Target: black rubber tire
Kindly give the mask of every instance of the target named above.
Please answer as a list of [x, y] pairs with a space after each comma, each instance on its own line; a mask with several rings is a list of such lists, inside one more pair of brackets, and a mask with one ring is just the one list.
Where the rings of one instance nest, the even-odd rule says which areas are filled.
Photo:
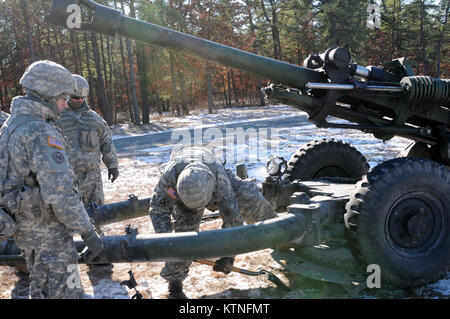
[[407, 146], [403, 151], [401, 151], [397, 158], [408, 157], [418, 157], [431, 159], [430, 152], [430, 150], [427, 144], [418, 142], [413, 142]]
[[344, 217], [346, 228], [346, 235], [349, 247], [357, 263], [365, 274], [367, 265], [376, 264], [380, 266], [382, 287], [416, 288], [438, 280], [446, 276], [450, 265], [450, 170], [434, 161], [423, 158], [398, 158], [382, 163], [374, 168], [360, 181], [346, 206], [346, 213]]
[[369, 169], [367, 162], [363, 155], [353, 146], [340, 140], [332, 139], [316, 140], [302, 146], [291, 158], [288, 163], [284, 178], [291, 181], [298, 179], [301, 180], [310, 180], [317, 179], [321, 177], [336, 177], [353, 178], [359, 180], [366, 174]]

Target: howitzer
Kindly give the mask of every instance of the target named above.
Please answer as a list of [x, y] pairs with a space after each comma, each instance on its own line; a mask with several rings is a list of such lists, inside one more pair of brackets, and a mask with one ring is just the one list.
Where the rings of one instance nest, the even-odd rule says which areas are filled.
[[[92, 22], [80, 24], [80, 30], [87, 30], [110, 35], [119, 34], [140, 41], [190, 55], [244, 71], [276, 83], [264, 89], [265, 94], [271, 99], [284, 102], [308, 113], [310, 119], [319, 127], [328, 127], [359, 130], [373, 133], [378, 139], [387, 140], [397, 135], [416, 141], [419, 148], [425, 148], [431, 158], [441, 163], [450, 164], [450, 80], [415, 75], [409, 61], [403, 58], [384, 63], [379, 67], [372, 66], [364, 67], [352, 62], [350, 52], [345, 48], [339, 47], [331, 48], [324, 53], [310, 55], [304, 62], [303, 67], [261, 56], [146, 22], [141, 21], [125, 16], [119, 11], [96, 3], [90, 0], [54, 0], [48, 21], [68, 28], [68, 19], [71, 14], [69, 6], [75, 4], [82, 4], [92, 12]], [[326, 121], [329, 115], [350, 121], [355, 124], [337, 124]]]
[[[120, 236], [108, 236], [102, 237], [104, 246], [102, 253], [94, 259], [93, 264], [157, 261], [177, 261], [199, 259], [215, 258], [254, 251], [281, 245], [300, 238], [304, 235], [305, 229], [303, 214], [309, 215], [311, 211], [317, 210], [318, 206], [310, 205], [304, 205], [297, 210], [297, 214], [287, 214], [271, 220], [250, 225], [210, 231], [167, 234], [153, 234], [149, 235], [131, 234]], [[94, 223], [98, 226], [135, 218], [148, 215], [149, 203], [149, 198], [139, 200], [133, 196], [129, 200], [102, 206], [95, 210], [91, 209], [87, 210]], [[0, 243], [0, 265], [7, 265], [14, 266], [24, 262], [21, 252], [13, 240], [9, 239]], [[82, 252], [85, 247], [83, 240], [76, 239], [75, 245], [78, 252]]]
[[[414, 141], [399, 158], [387, 161], [371, 169], [362, 154], [349, 144], [331, 138], [309, 143], [299, 149], [288, 162], [274, 156], [267, 166], [270, 175], [263, 184], [263, 195], [279, 210], [289, 212], [285, 216], [258, 224], [211, 232], [127, 237], [119, 236], [106, 237], [102, 262], [119, 262], [123, 260], [191, 260], [231, 255], [287, 243], [295, 248], [288, 250], [275, 250], [273, 257], [289, 270], [324, 280], [353, 282], [355, 268], [367, 272], [367, 265], [378, 265], [382, 270], [381, 280], [384, 286], [416, 287], [445, 277], [450, 266], [450, 172], [447, 166], [450, 162], [450, 81], [424, 76], [415, 76], [409, 61], [403, 58], [376, 66], [363, 67], [353, 62], [347, 49], [339, 47], [331, 48], [324, 53], [311, 55], [299, 66], [260, 56], [125, 16], [120, 11], [100, 5], [90, 0], [54, 0], [48, 20], [53, 23], [68, 27], [67, 20], [71, 14], [68, 5], [83, 4], [92, 14], [92, 22], [80, 24], [80, 29], [111, 35], [118, 34], [137, 40], [194, 56], [251, 73], [274, 83], [263, 90], [269, 98], [284, 102], [308, 113], [309, 117], [317, 126], [359, 130], [372, 133], [376, 138], [387, 140], [395, 136], [404, 137]], [[119, 217], [134, 216], [140, 206], [133, 204], [132, 209], [123, 214], [120, 205], [116, 206]], [[328, 116], [338, 117], [352, 123], [331, 123], [326, 120]], [[214, 242], [225, 242], [221, 247], [215, 247]], [[319, 179], [327, 178], [327, 182], [308, 181]], [[104, 221], [115, 220], [104, 214]]]

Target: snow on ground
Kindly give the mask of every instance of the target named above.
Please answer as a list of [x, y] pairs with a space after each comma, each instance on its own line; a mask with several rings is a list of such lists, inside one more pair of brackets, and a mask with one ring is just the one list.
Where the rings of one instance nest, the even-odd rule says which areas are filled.
[[[288, 292], [278, 289], [263, 276], [253, 277], [235, 273], [227, 275], [212, 271], [212, 267], [193, 262], [191, 266], [188, 278], [184, 281], [185, 293], [190, 298], [347, 298], [351, 296], [341, 286], [308, 280], [283, 269], [271, 256], [271, 248], [261, 251], [238, 255], [235, 262], [235, 266], [251, 270], [265, 269], [274, 273], [287, 284], [298, 289]], [[303, 144], [311, 140], [334, 137], [353, 144], [365, 156], [372, 167], [387, 159], [394, 157], [410, 143], [407, 139], [395, 138], [385, 143], [359, 131], [332, 129], [319, 129], [306, 121], [304, 125], [292, 126], [279, 130], [278, 135], [260, 138], [257, 142], [269, 145], [271, 150], [278, 150], [275, 154], [269, 152], [255, 159], [251, 156], [257, 147], [251, 140], [245, 145], [233, 145], [241, 152], [235, 155], [233, 162], [227, 162], [226, 166], [232, 168], [238, 163], [246, 162], [250, 177], [255, 177], [260, 183], [265, 177], [265, 164], [270, 154], [282, 156], [287, 160]], [[129, 298], [135, 293], [119, 283], [128, 279], [128, 272], [131, 268], [138, 283], [137, 289], [147, 298], [167, 298], [167, 283], [158, 275], [165, 263], [157, 262], [133, 264], [119, 264], [89, 267], [85, 265], [80, 265], [80, 273], [87, 298]], [[102, 171], [106, 203], [128, 200], [128, 195], [133, 194], [141, 198], [150, 197], [160, 175], [161, 166], [170, 159], [171, 145], [140, 150], [139, 154], [123, 154], [119, 157], [120, 177], [113, 183], [107, 182], [107, 171], [104, 167]], [[201, 127], [205, 128], [233, 123], [238, 124], [264, 119], [282, 118], [305, 114], [293, 108], [282, 105], [259, 108], [252, 107], [217, 110], [217, 114], [209, 114], [205, 111], [196, 111], [183, 118], [166, 118], [146, 128], [123, 125], [114, 127], [113, 132], [116, 139], [170, 130], [174, 131], [188, 127]], [[26, 297], [27, 278], [9, 267], [0, 267], [0, 298], [22, 298]], [[102, 230], [107, 235], [123, 235], [128, 224], [138, 229], [139, 233], [154, 233], [149, 217], [142, 217], [136, 219], [104, 226]], [[423, 298], [448, 298], [450, 294], [450, 279], [445, 279], [402, 297]], [[221, 227], [221, 219], [202, 222], [201, 230], [217, 229]], [[399, 297], [388, 293], [380, 297]], [[375, 297], [369, 293], [361, 296], [365, 298]], [[223, 148], [227, 146], [224, 141]]]
[[[227, 124], [236, 123], [243, 123], [249, 121], [261, 120], [263, 118], [271, 118], [279, 116], [283, 116], [288, 117], [293, 115], [292, 110], [297, 114], [302, 113], [288, 106], [282, 105], [274, 105], [263, 108], [257, 107], [230, 108], [217, 110], [212, 114], [209, 114], [207, 110], [195, 110], [190, 112], [190, 115], [183, 117], [175, 117], [168, 113], [164, 113], [164, 117], [160, 118], [157, 114], [150, 114], [151, 124], [136, 126], [132, 124], [113, 125], [112, 129], [113, 135], [113, 140], [125, 138], [132, 136], [144, 136], [162, 132], [173, 131], [190, 128], [199, 127], [205, 128]], [[158, 118], [158, 120], [151, 120], [154, 118]]]

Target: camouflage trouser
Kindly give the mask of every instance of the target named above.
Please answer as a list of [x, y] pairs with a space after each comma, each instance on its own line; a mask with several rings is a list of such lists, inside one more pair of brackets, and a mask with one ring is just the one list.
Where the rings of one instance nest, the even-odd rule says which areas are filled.
[[[203, 215], [204, 210], [198, 211], [194, 211], [189, 209], [183, 205], [177, 204], [173, 208], [174, 222], [173, 227], [176, 232], [192, 232], [190, 231], [198, 232], [199, 228]], [[164, 267], [160, 273], [161, 277], [168, 281], [182, 281], [186, 278], [189, 271], [189, 267], [192, 261], [183, 261], [181, 262], [166, 262]]]
[[105, 199], [104, 201], [104, 196], [103, 187], [100, 168], [97, 170], [91, 170], [83, 172], [76, 172], [77, 178], [80, 184], [80, 188], [82, 196], [82, 200], [85, 207], [89, 207], [93, 202], [99, 206], [104, 205]]
[[24, 255], [26, 262], [27, 268], [30, 273], [30, 294], [32, 299], [79, 299], [84, 296], [77, 264], [78, 256], [72, 242], [72, 248], [66, 247], [71, 245], [63, 244], [57, 247], [45, 247], [45, 249], [40, 249], [24, 250]]

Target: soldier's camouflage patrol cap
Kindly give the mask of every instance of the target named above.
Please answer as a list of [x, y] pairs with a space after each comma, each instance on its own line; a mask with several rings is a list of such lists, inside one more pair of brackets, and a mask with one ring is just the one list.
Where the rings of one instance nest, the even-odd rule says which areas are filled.
[[195, 146], [184, 147], [179, 149], [173, 149], [169, 160], [178, 163], [176, 164], [183, 163], [201, 162], [209, 164], [221, 164], [220, 158], [215, 156], [212, 151], [202, 146], [193, 145]]
[[63, 95], [72, 95], [77, 87], [71, 72], [60, 64], [46, 60], [41, 60], [33, 63], [27, 68], [19, 82], [23, 87], [37, 93], [46, 100], [52, 99], [51, 98]]
[[177, 182], [177, 191], [180, 198], [186, 207], [193, 209], [200, 209], [205, 207], [211, 200], [215, 188], [216, 180], [215, 176], [205, 164], [199, 162], [195, 162], [186, 166], [179, 176]]

